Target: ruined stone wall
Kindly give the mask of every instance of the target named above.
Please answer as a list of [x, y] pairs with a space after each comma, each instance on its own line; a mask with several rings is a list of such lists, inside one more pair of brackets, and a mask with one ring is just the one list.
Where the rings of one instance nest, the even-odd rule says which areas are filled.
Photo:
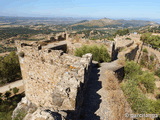
[[[25, 92], [26, 98], [38, 107], [54, 108], [56, 110], [77, 110], [76, 106], [80, 106], [77, 104], [81, 104], [78, 99], [77, 101], [77, 96], [82, 96], [82, 98], [80, 97], [78, 98], [82, 99], [83, 97], [82, 93], [84, 93], [80, 91], [83, 91], [83, 87], [79, 89], [87, 80], [89, 73], [89, 72], [92, 56], [91, 54], [87, 54], [85, 55], [81, 58], [66, 54], [61, 50], [55, 50], [57, 49], [52, 50], [55, 46], [50, 49], [49, 47], [41, 46], [40, 46], [38, 42], [37, 42], [16, 41], [17, 49], [18, 51], [20, 64], [23, 78], [25, 86]], [[79, 100], [82, 102], [83, 102], [83, 100]]]
[[126, 53], [125, 56], [128, 60], [135, 60], [137, 53], [137, 52], [139, 48], [139, 46], [135, 46], [134, 48], [129, 51], [131, 52]]

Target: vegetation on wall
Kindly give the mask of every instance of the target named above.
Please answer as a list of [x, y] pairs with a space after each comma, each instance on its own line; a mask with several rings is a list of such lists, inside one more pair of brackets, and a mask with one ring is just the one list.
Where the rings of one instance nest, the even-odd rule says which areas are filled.
[[89, 46], [85, 45], [80, 48], [77, 48], [75, 52], [75, 55], [81, 57], [83, 57], [81, 56], [87, 53], [92, 53], [93, 57], [93, 60], [100, 62], [109, 62], [111, 59], [106, 47], [102, 45], [103, 46], [95, 46], [97, 45]]

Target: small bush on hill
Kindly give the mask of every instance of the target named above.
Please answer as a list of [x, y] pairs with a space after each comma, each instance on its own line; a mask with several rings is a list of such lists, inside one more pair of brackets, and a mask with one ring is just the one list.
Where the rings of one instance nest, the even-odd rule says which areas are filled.
[[144, 53], [148, 53], [148, 51], [145, 47], [143, 50]]
[[152, 61], [154, 61], [154, 56], [152, 54], [150, 57], [151, 62]]

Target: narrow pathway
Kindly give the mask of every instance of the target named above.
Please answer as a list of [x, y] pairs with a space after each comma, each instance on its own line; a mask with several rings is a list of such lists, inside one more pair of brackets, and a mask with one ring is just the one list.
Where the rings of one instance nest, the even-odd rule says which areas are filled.
[[[121, 89], [120, 89], [118, 81], [114, 74], [115, 73], [111, 71], [111, 66], [114, 66], [114, 69], [116, 69], [116, 65], [115, 62], [110, 62], [112, 63], [103, 63], [101, 67], [99, 68], [93, 67], [92, 71], [91, 72], [90, 78], [88, 82], [85, 98], [84, 103], [84, 105], [82, 109], [81, 118], [80, 120], [130, 120], [130, 118], [126, 118], [125, 115], [125, 113], [131, 113], [131, 111], [130, 107], [126, 101], [126, 100]], [[118, 65], [117, 69], [119, 67]]]
[[0, 93], [5, 93], [5, 92], [10, 90], [11, 89], [15, 87], [20, 88], [20, 86], [22, 90], [23, 88], [23, 80], [18, 80], [20, 81], [16, 81], [4, 86], [0, 87]]
[[94, 113], [99, 109], [99, 106], [102, 100], [100, 99], [101, 97], [101, 95], [100, 95], [96, 92], [102, 88], [102, 85], [100, 81], [99, 80], [99, 69], [93, 65], [89, 80], [87, 84], [87, 86], [84, 102], [83, 102], [84, 104], [82, 110], [81, 116], [81, 120], [100, 120], [100, 116], [98, 116]]

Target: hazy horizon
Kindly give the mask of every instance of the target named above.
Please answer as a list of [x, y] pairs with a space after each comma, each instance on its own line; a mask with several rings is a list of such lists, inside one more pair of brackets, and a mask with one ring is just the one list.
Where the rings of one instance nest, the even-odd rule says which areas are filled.
[[96, 17], [98, 18], [94, 17], [85, 17], [81, 16], [83, 17], [79, 17], [65, 16], [56, 16], [58, 17], [54, 16], [56, 17], [48, 16], [49, 17], [45, 16], [21, 16], [7, 15], [9, 16], [5, 15], [0, 15], [0, 17], [10, 17], [25, 18], [46, 18], [50, 19], [55, 18], [59, 19], [62, 18], [69, 18], [73, 19], [71, 18], [75, 19], [90, 20], [91, 20], [106, 19], [104, 18], [108, 19], [119, 20], [123, 19], [121, 20], [144, 20], [148, 21], [153, 20], [160, 20], [160, 18], [155, 19], [149, 18], [116, 18], [102, 17]]

